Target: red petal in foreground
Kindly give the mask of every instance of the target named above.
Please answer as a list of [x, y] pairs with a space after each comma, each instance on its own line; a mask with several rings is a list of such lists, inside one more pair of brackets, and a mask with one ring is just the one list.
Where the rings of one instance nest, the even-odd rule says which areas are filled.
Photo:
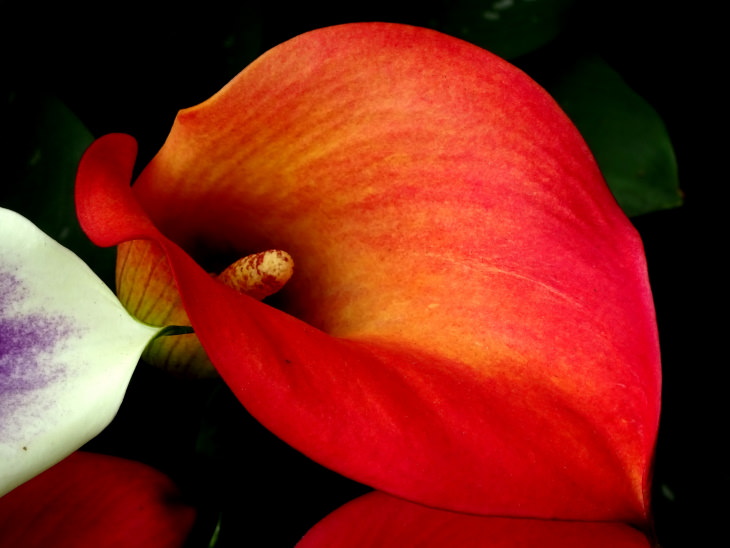
[[[429, 30], [389, 24], [354, 24], [308, 32], [267, 52], [203, 105], [180, 112], [166, 144], [129, 191], [135, 147], [131, 138], [112, 134], [94, 143], [81, 162], [77, 184], [78, 211], [84, 229], [99, 246], [137, 239], [151, 239], [167, 253], [188, 316], [212, 362], [246, 408], [278, 436], [327, 467], [392, 494], [434, 506], [475, 513], [571, 519], [646, 521], [650, 467], [659, 414], [659, 358], [652, 302], [641, 244], [636, 232], [615, 203], [581, 137], [550, 97], [519, 70], [477, 47]], [[232, 290], [207, 274], [191, 257], [207, 267], [268, 249], [285, 250], [294, 258], [295, 274], [278, 296], [281, 311]]]
[[181, 501], [177, 490], [171, 480], [159, 472], [143, 464], [115, 457], [81, 452], [76, 452], [56, 465], [0, 498], [0, 545], [28, 548], [85, 548], [90, 547], [119, 548], [177, 548], [183, 545], [194, 523], [195, 511]]
[[342, 506], [313, 527], [298, 544], [296, 548], [401, 548], [406, 546], [424, 548], [506, 548], [529, 547], [552, 548], [650, 548], [651, 544], [643, 534], [626, 524], [605, 522], [569, 522], [475, 516], [433, 509], [398, 499], [379, 492], [373, 492]]

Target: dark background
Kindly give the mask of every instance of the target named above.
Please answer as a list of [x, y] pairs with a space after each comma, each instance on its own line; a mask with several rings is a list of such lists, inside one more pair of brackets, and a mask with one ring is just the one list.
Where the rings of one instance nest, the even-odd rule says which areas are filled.
[[[644, 238], [659, 323], [664, 369], [663, 414], [656, 460], [654, 505], [659, 539], [664, 548], [713, 545], [728, 537], [724, 531], [730, 483], [724, 439], [728, 434], [725, 370], [729, 365], [723, 342], [727, 330], [724, 271], [719, 259], [727, 252], [721, 194], [728, 180], [720, 160], [726, 158], [726, 98], [721, 98], [720, 75], [728, 68], [711, 30], [719, 16], [704, 7], [679, 6], [657, 1], [613, 2], [577, 1], [566, 31], [547, 49], [511, 60], [539, 80], [547, 77], [564, 51], [597, 51], [661, 114], [674, 145], [685, 202], [680, 208], [647, 214], [632, 219]], [[48, 7], [2, 2], [0, 14], [0, 90], [51, 93], [64, 101], [96, 137], [109, 132], [127, 132], [139, 139], [142, 166], [162, 143], [178, 109], [197, 104], [215, 92], [255, 56], [289, 37], [321, 26], [350, 21], [384, 20], [432, 26], [449, 2], [372, 2], [354, 7], [328, 6], [329, 2], [226, 2], [210, 0], [168, 8], [160, 3], [132, 1], [102, 8], [61, 3]], [[268, 546], [290, 546], [314, 523], [328, 512], [364, 490], [297, 455], [250, 420], [223, 387], [211, 382], [203, 390], [161, 378], [157, 372], [142, 367], [136, 374], [118, 421], [90, 447], [145, 460], [168, 471], [204, 507], [211, 505], [207, 525], [215, 521], [223, 505], [223, 546], [265, 533]], [[185, 426], [211, 417], [226, 417], [230, 428], [207, 430], [210, 450], [192, 457], [185, 448], [201, 439], [191, 440]], [[225, 475], [238, 461], [243, 472], [236, 478]], [[2, 177], [3, 193], [12, 193], [14, 182]], [[146, 442], [147, 450], [139, 451], [130, 440]], [[274, 530], [264, 524], [272, 517], [278, 522]]]

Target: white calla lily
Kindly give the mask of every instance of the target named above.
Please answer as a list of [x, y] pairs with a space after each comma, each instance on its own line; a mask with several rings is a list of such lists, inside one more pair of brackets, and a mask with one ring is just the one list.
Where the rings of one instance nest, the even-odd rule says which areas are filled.
[[108, 287], [74, 254], [50, 238], [24, 217], [12, 211], [0, 208], [0, 496], [61, 460], [103, 430], [115, 416], [142, 351], [161, 329], [143, 324], [131, 317]]

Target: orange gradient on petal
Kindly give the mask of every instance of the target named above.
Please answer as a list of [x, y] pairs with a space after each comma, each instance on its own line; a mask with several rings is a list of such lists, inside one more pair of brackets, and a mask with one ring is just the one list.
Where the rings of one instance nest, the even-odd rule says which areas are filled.
[[[130, 190], [115, 162], [133, 160], [124, 137], [107, 136], [88, 152], [78, 178], [80, 212], [86, 229], [95, 240], [107, 244], [137, 236], [151, 238], [166, 250], [188, 315], [216, 368], [249, 411], [277, 435], [322, 464], [376, 488], [429, 505], [469, 512], [518, 516], [647, 522], [649, 509], [649, 479], [659, 414], [660, 368], [655, 320], [641, 241], [611, 195], [583, 139], [548, 94], [516, 68], [472, 45], [429, 30], [390, 24], [352, 24], [309, 32], [268, 51], [204, 104], [180, 112], [166, 142]], [[278, 310], [230, 290], [199, 269], [214, 257], [241, 257], [268, 249], [284, 249], [297, 261], [296, 274], [277, 295]], [[112, 211], [110, 195], [125, 203], [123, 224]]]

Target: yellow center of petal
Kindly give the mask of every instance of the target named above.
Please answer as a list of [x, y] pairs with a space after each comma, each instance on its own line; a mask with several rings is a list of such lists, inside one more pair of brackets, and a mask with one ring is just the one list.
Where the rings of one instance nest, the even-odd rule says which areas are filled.
[[[161, 326], [169, 325], [186, 326], [190, 324], [165, 255], [161, 248], [149, 241], [132, 241], [121, 244], [118, 249], [117, 268], [117, 295], [128, 311], [140, 320], [152, 325]], [[226, 285], [257, 300], [261, 300], [279, 291], [293, 275], [294, 262], [288, 253], [278, 250], [269, 250], [244, 257], [236, 261], [218, 275], [212, 274]], [[181, 376], [190, 377], [208, 377], [217, 375], [195, 333], [181, 335], [157, 338], [149, 344], [143, 355], [145, 361]]]

